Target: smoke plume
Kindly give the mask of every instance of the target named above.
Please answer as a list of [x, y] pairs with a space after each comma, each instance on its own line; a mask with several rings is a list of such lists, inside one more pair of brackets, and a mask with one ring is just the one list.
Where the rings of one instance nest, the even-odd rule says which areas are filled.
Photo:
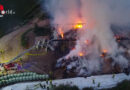
[[[52, 25], [57, 25], [57, 23], [61, 29], [62, 27], [63, 33], [67, 32], [73, 28], [72, 24], [79, 23], [85, 23], [85, 25], [82, 30], [77, 32], [78, 36], [76, 37], [77, 41], [76, 42], [75, 49], [69, 52], [69, 54], [64, 58], [72, 58], [77, 56], [79, 57], [77, 61], [75, 61], [75, 63], [80, 62], [77, 67], [77, 71], [80, 71], [80, 75], [81, 74], [85, 72], [88, 74], [99, 71], [101, 70], [102, 66], [101, 64], [103, 63], [102, 59], [100, 56], [103, 50], [107, 50], [106, 51], [109, 57], [113, 58], [113, 64], [118, 63], [122, 69], [127, 68], [128, 66], [128, 61], [122, 54], [124, 50], [120, 47], [118, 45], [114, 37], [114, 31], [111, 30], [111, 26], [112, 24], [121, 26], [130, 24], [130, 1], [128, 0], [80, 0], [46, 0], [45, 4], [47, 10], [53, 18], [51, 22]], [[68, 67], [69, 68], [76, 66], [73, 61]], [[85, 57], [80, 57], [77, 55], [81, 52], [82, 52], [84, 56]], [[88, 71], [85, 71], [81, 68], [83, 68], [86, 67]], [[88, 45], [87, 46], [85, 42], [86, 40], [88, 41]], [[127, 32], [126, 30], [122, 30], [121, 32]]]

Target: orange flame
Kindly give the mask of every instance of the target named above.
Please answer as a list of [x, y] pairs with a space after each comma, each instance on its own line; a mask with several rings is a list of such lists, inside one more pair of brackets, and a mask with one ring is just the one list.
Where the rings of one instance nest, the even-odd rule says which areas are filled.
[[80, 51], [79, 56], [83, 56], [85, 55], [81, 52]]
[[83, 27], [83, 25], [82, 20], [80, 20], [76, 21], [76, 24], [74, 25], [74, 29], [82, 29]]
[[103, 53], [106, 53], [109, 52], [105, 49], [102, 50]]
[[64, 38], [64, 34], [61, 28], [59, 28], [59, 31], [61, 38]]
[[102, 50], [102, 55], [101, 53], [100, 57], [104, 58], [106, 55], [108, 51], [105, 49]]
[[75, 25], [74, 28], [77, 29], [82, 29], [83, 27], [82, 23], [79, 23]]

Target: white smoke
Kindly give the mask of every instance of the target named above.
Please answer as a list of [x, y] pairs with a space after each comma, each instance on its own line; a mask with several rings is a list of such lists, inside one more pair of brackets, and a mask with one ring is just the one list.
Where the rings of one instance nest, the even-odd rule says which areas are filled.
[[[78, 32], [78, 38], [76, 44], [75, 49], [70, 52], [65, 58], [77, 56], [79, 52], [83, 52], [87, 58], [82, 59], [79, 67], [76, 68], [78, 69], [82, 69], [82, 67], [86, 67], [87, 68], [89, 73], [97, 71], [101, 68], [100, 62], [101, 64], [100, 57], [101, 52], [103, 49], [107, 49], [108, 50], [108, 54], [113, 58], [116, 63], [119, 63], [122, 68], [126, 68], [128, 65], [128, 61], [125, 57], [118, 53], [121, 53], [120, 49], [117, 44], [115, 38], [114, 40], [114, 35], [111, 29], [110, 30], [111, 24], [122, 25], [128, 25], [130, 22], [130, 1], [128, 0], [82, 0], [46, 0], [46, 8], [53, 18], [52, 23], [52, 25], [56, 25], [57, 24], [63, 29], [64, 33], [68, 31], [73, 28], [71, 24], [76, 23], [80, 20], [87, 25], [81, 32]], [[83, 42], [88, 39], [91, 43], [91, 45], [87, 45]], [[125, 32], [125, 29], [124, 31], [121, 32]]]

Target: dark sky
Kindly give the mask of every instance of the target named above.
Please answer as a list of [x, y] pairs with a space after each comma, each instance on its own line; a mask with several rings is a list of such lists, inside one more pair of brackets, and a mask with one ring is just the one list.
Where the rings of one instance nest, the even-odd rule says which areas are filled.
[[7, 30], [9, 28], [11, 28], [16, 25], [22, 21], [23, 21], [23, 17], [25, 14], [25, 13], [29, 12], [27, 11], [31, 9], [30, 8], [34, 5], [36, 4], [34, 3], [38, 0], [0, 0], [0, 4], [4, 5], [5, 10], [9, 10], [8, 9], [15, 11], [17, 13], [14, 15], [6, 15], [2, 18], [0, 18], [0, 29]]

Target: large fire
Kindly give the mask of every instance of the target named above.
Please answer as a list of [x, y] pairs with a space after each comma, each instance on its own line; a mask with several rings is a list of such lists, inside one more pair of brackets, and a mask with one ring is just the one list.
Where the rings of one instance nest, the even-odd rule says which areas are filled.
[[[66, 70], [72, 70], [77, 73], [78, 71], [79, 73], [78, 74], [82, 75], [86, 74], [86, 75], [98, 73], [109, 73], [113, 71], [113, 69], [116, 70], [118, 66], [119, 67], [121, 72], [122, 71], [127, 68], [129, 68], [129, 60], [127, 60], [129, 55], [125, 55], [127, 49], [129, 49], [129, 46], [126, 46], [130, 43], [126, 41], [121, 41], [124, 40], [128, 40], [128, 39], [118, 35], [119, 36], [116, 35], [114, 39], [114, 36], [112, 35], [119, 34], [123, 31], [124, 35], [125, 34], [125, 30], [119, 26], [118, 25], [116, 26], [115, 24], [120, 24], [118, 22], [117, 18], [121, 18], [117, 17], [115, 21], [113, 19], [115, 15], [112, 15], [116, 13], [109, 13], [110, 10], [111, 12], [111, 7], [107, 7], [108, 3], [105, 4], [104, 2], [100, 3], [98, 1], [94, 0], [95, 1], [87, 0], [60, 0], [60, 5], [56, 5], [59, 0], [53, 0], [55, 1], [51, 3], [49, 8], [48, 8], [50, 13], [54, 19], [53, 18], [52, 24], [56, 25], [58, 24], [58, 32], [60, 36], [61, 37], [62, 37], [66, 44], [62, 43], [58, 43], [65, 46], [65, 54], [57, 60], [57, 65], [60, 67], [66, 67]], [[107, 9], [109, 14], [109, 15], [106, 13]], [[108, 65], [107, 68], [103, 66]], [[118, 12], [116, 16], [120, 16], [118, 14]], [[104, 7], [105, 5], [105, 8], [101, 8]], [[121, 20], [123, 19], [122, 17]], [[71, 66], [72, 68], [69, 67]]]

